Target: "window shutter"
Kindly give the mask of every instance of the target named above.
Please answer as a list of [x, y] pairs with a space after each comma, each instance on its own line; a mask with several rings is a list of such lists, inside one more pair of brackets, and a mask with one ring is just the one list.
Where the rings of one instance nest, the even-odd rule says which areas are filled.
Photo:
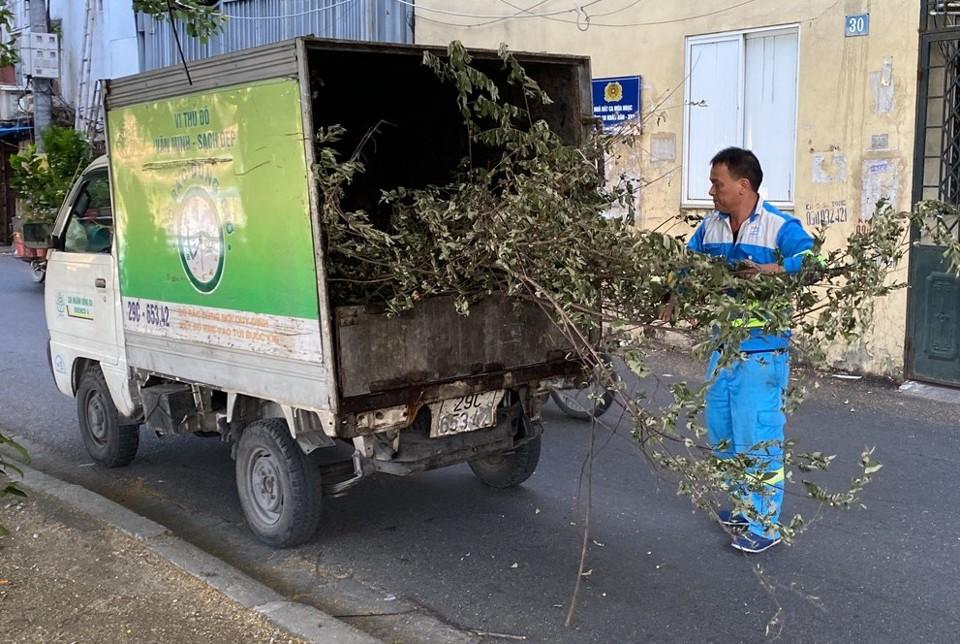
[[775, 201], [792, 202], [796, 143], [797, 64], [798, 50], [797, 33], [746, 36], [745, 71], [744, 147], [753, 150], [761, 162], [764, 173], [763, 187], [768, 200]]
[[709, 200], [709, 161], [717, 151], [728, 146], [739, 145], [739, 132], [740, 56], [741, 38], [737, 38], [704, 43], [691, 43], [689, 47], [689, 70], [686, 112], [687, 116], [687, 157], [685, 183], [687, 200]]

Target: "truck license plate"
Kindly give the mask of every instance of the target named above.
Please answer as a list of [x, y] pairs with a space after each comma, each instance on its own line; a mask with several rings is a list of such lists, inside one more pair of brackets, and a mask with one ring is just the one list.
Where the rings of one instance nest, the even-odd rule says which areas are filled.
[[503, 390], [468, 395], [446, 400], [431, 406], [432, 418], [430, 436], [434, 438], [472, 431], [493, 426], [496, 422], [496, 410], [505, 394]]

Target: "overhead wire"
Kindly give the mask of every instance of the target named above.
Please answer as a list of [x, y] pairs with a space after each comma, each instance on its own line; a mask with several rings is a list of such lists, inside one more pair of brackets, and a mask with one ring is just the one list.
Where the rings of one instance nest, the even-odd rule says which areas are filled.
[[[589, 21], [589, 27], [622, 28], [645, 26], [652, 26], [686, 21], [709, 17], [730, 11], [756, 2], [759, 0], [743, 0], [727, 7], [704, 13], [668, 19], [619, 23], [599, 22]], [[446, 21], [418, 14], [416, 19], [444, 25], [465, 28], [472, 28], [485, 25], [483, 23], [459, 23]], [[555, 15], [538, 15], [528, 17], [539, 17], [546, 20], [574, 25], [578, 25], [578, 20], [572, 20], [560, 18]], [[395, 2], [424, 11], [439, 11], [416, 5], [406, 0], [393, 0]], [[447, 15], [452, 15], [469, 18], [471, 15], [448, 11], [441, 11]], [[640, 0], [633, 5], [629, 5], [620, 10], [604, 15], [610, 15], [620, 12], [638, 4]], [[512, 19], [513, 18], [500, 16], [495, 22]], [[575, 9], [571, 9], [566, 12], [578, 11]], [[527, 16], [517, 16], [522, 18]]]
[[[515, 16], [519, 18], [524, 18], [537, 17], [558, 22], [570, 22], [555, 18], [554, 16], [575, 12], [576, 16], [575, 24], [580, 31], [588, 31], [592, 15], [585, 10], [591, 6], [598, 4], [605, 0], [593, 0], [585, 4], [581, 4], [580, 0], [575, 0], [575, 8], [551, 12], [539, 13], [533, 13], [532, 9], [542, 3], [530, 8], [525, 9], [514, 4], [507, 0], [498, 0], [502, 3], [518, 11]], [[608, 15], [617, 12], [615, 11], [601, 15]], [[642, 0], [635, 0], [634, 4]]]
[[592, 14], [592, 17], [604, 17], [625, 11], [639, 4], [646, 0], [633, 0], [631, 3], [621, 8], [610, 11], [603, 13], [598, 13]]
[[[491, 19], [498, 20], [509, 19], [510, 15], [498, 14], [479, 14], [465, 13], [461, 11], [454, 11], [429, 7], [414, 3], [409, 0], [393, 0], [397, 3], [423, 11], [451, 16], [469, 18]], [[560, 10], [540, 14], [536, 14], [536, 17], [544, 17], [574, 12], [578, 9], [570, 9]], [[524, 13], [530, 10], [510, 5], [521, 13]], [[604, 0], [592, 0], [588, 5], [597, 3]], [[540, 3], [533, 6], [539, 6], [544, 3]]]
[[231, 20], [275, 20], [296, 18], [321, 12], [332, 10], [339, 7], [350, 4], [355, 4], [358, 0], [342, 0], [333, 4], [314, 8], [297, 13], [281, 15], [263, 16], [246, 16], [231, 14], [221, 10], [212, 13]]
[[522, 8], [506, 0], [499, 0], [500, 3], [515, 9], [518, 13], [513, 15], [521, 14], [525, 17], [545, 17], [577, 12], [608, 0], [592, 0], [583, 4], [575, 0], [576, 7], [572, 8], [541, 13], [534, 13], [533, 9], [546, 3], [549, 0], [545, 0], [527, 8]]
[[[506, 0], [498, 0], [503, 4], [515, 9], [515, 13], [503, 15], [497, 18], [471, 24], [471, 27], [487, 26], [493, 24], [519, 19], [524, 19], [540, 17], [548, 18], [552, 16], [578, 11], [577, 9], [571, 9], [559, 10], [541, 13], [533, 11], [535, 9], [551, 1], [552, 0], [542, 0], [529, 7], [523, 8], [512, 4]], [[587, 7], [607, 0], [593, 0], [582, 6]], [[456, 23], [443, 23], [440, 21], [432, 20], [434, 22], [452, 25]], [[431, 19], [421, 16], [421, 18], [431, 21]]]
[[554, 16], [570, 13], [576, 13], [587, 16], [589, 20], [595, 17], [602, 17], [619, 13], [635, 6], [645, 0], [633, 0], [629, 5], [613, 10], [602, 13], [592, 14], [588, 14], [585, 10], [590, 7], [608, 0], [594, 0], [582, 4], [578, 1], [575, 8], [542, 13], [534, 13], [533, 9], [547, 1], [540, 2], [531, 7], [524, 9], [514, 4], [508, 0], [499, 0], [500, 3], [517, 10], [515, 17], [537, 17], [548, 18]]
[[485, 26], [518, 18], [523, 18], [526, 11], [530, 11], [545, 4], [551, 0], [541, 0], [524, 11], [517, 11], [516, 13], [496, 19], [493, 19], [475, 24], [478, 26]]

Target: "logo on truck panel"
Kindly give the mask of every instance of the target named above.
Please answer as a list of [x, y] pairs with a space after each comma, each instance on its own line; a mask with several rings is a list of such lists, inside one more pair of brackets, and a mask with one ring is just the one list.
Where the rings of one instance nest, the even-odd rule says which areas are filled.
[[181, 264], [190, 282], [194, 288], [202, 293], [211, 293], [217, 288], [223, 273], [225, 258], [225, 244], [223, 228], [216, 205], [204, 189], [197, 187], [190, 190], [185, 194], [179, 204], [178, 231], [178, 242]]

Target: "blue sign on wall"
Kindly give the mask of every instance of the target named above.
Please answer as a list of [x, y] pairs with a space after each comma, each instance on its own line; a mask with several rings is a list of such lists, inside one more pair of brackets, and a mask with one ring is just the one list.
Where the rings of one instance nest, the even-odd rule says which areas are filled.
[[618, 126], [630, 119], [636, 118], [641, 112], [641, 76], [624, 76], [592, 79], [593, 113], [595, 118], [600, 118], [605, 129]]
[[845, 37], [860, 36], [866, 36], [869, 32], [869, 13], [863, 14], [845, 16]]

